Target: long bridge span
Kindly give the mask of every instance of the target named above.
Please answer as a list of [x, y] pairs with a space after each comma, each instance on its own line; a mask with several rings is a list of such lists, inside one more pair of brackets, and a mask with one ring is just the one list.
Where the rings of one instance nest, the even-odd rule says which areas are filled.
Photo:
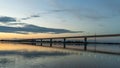
[[84, 40], [84, 42], [79, 42], [84, 44], [84, 50], [86, 51], [87, 50], [88, 38], [92, 38], [103, 37], [120, 37], [120, 34], [107, 34], [103, 35], [95, 35], [81, 36], [77, 36], [63, 37], [58, 37], [44, 38], [40, 38], [26, 39], [14, 39], [6, 40], [2, 40], [0, 41], [14, 42], [34, 42], [32, 43], [37, 42], [41, 43], [41, 47], [43, 45], [44, 41], [44, 40], [48, 39], [46, 40], [50, 40], [46, 42], [49, 43], [50, 43], [50, 46], [51, 48], [54, 42], [53, 40], [56, 39], [61, 39], [63, 40], [59, 43], [63, 43], [63, 48], [66, 48], [66, 43], [67, 43], [66, 39], [75, 38], [83, 38]]

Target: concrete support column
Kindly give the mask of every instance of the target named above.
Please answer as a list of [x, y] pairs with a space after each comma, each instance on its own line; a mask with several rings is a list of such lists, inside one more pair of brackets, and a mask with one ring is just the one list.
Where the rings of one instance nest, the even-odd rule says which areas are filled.
[[87, 37], [85, 37], [84, 40], [84, 49], [86, 52], [87, 48]]
[[51, 38], [50, 40], [50, 47], [52, 47], [52, 42], [53, 42]]
[[66, 48], [66, 38], [64, 38], [63, 41], [63, 48]]
[[41, 47], [42, 45], [43, 41], [42, 43], [43, 39], [41, 39], [40, 43], [41, 41]]

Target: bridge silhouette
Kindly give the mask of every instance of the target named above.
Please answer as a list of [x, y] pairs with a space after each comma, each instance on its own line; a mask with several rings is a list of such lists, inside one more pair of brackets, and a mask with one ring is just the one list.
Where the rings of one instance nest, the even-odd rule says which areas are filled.
[[[88, 38], [92, 38], [103, 37], [120, 37], [120, 34], [107, 34], [103, 35], [95, 35], [81, 36], [77, 36], [63, 37], [58, 37], [44, 38], [40, 38], [26, 39], [16, 39], [4, 40], [0, 40], [1, 41], [8, 42], [12, 42], [25, 43], [42, 43], [39, 45], [43, 46], [43, 43], [49, 43], [51, 48], [54, 42], [55, 43], [62, 43], [63, 44], [63, 48], [66, 48], [66, 44], [69, 43], [80, 43], [84, 44], [84, 50], [86, 51], [87, 50], [87, 46], [89, 43], [98, 44], [120, 44], [120, 43], [110, 43], [112, 42], [108, 43], [106, 43], [102, 42], [104, 43], [94, 42], [88, 42]], [[82, 42], [83, 41], [79, 42], [81, 41], [77, 42], [71, 42], [73, 41], [70, 42], [69, 40], [69, 42], [66, 40], [71, 38], [82, 38], [85, 40]], [[55, 41], [52, 41], [56, 39], [62, 39], [62, 41], [57, 41], [59, 42]], [[47, 39], [49, 41], [43, 41]]]

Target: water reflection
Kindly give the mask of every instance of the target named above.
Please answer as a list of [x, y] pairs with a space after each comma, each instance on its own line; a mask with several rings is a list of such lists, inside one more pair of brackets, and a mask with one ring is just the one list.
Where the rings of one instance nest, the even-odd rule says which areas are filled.
[[120, 68], [120, 64], [119, 66], [120, 60], [119, 55], [105, 54], [98, 53], [84, 52], [71, 50], [63, 49], [50, 48], [48, 47], [35, 46], [20, 44], [13, 44], [1, 43], [0, 46], [0, 68]]
[[5, 65], [3, 64], [8, 64], [14, 61], [11, 60], [6, 58], [0, 58], [0, 64]]
[[[0, 56], [0, 68], [4, 68], [13, 67], [14, 66], [15, 62], [14, 60], [6, 57]], [[13, 65], [13, 66], [9, 66], [12, 65]]]
[[[88, 44], [87, 47], [87, 51], [97, 52], [101, 53], [114, 54], [119, 54], [120, 56], [120, 44]], [[80, 50], [84, 50], [84, 44], [76, 43], [66, 43], [66, 48], [69, 49]], [[64, 48], [63, 43], [54, 43], [53, 42], [52, 47], [61, 48], [63, 48], [63, 46]], [[26, 44], [37, 46], [41, 46], [41, 43], [37, 43], [39, 42], [35, 43], [37, 42], [32, 42], [28, 43], [23, 43]], [[50, 43], [42, 43], [42, 46], [45, 46], [50, 47]]]
[[[43, 57], [56, 56], [63, 56], [70, 55], [72, 53], [61, 52], [57, 51], [53, 52], [49, 52], [45, 51], [47, 52], [43, 51], [45, 52], [41, 51], [42, 52], [34, 51], [31, 52], [27, 51], [0, 51], [0, 56], [5, 56], [9, 55], [7, 56], [12, 55], [18, 55], [22, 56], [26, 58], [32, 58], [39, 57]], [[3, 59], [2, 58], [2, 60], [3, 60]], [[5, 59], [4, 58], [4, 60], [5, 60]], [[1, 60], [0, 59], [0, 61], [1, 61]]]

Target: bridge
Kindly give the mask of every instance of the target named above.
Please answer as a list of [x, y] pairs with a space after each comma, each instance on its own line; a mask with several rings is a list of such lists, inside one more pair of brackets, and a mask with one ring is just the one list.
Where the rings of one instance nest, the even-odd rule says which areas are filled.
[[[30, 42], [34, 43], [38, 43], [37, 42], [41, 43], [41, 46], [43, 46], [43, 43], [46, 42], [50, 44], [50, 47], [52, 47], [53, 43], [54, 43], [56, 42], [52, 40], [58, 39], [62, 39], [63, 40], [56, 43], [63, 43], [63, 48], [66, 48], [66, 43], [69, 43], [65, 40], [72, 38], [82, 38], [85, 40], [83, 42], [79, 42], [79, 43], [83, 43], [84, 45], [84, 49], [86, 52], [88, 43], [88, 38], [92, 38], [103, 37], [120, 37], [120, 34], [107, 34], [105, 35], [94, 35], [82, 36], [78, 36], [64, 37], [57, 37], [45, 38], [41, 38], [27, 39], [18, 39], [4, 40], [0, 40], [3, 41], [14, 42], [25, 43], [23, 42], [28, 43], [32, 43]], [[43, 41], [47, 39], [49, 41]], [[89, 41], [89, 43], [90, 43], [90, 42]], [[119, 42], [119, 44], [120, 44], [120, 43]]]

